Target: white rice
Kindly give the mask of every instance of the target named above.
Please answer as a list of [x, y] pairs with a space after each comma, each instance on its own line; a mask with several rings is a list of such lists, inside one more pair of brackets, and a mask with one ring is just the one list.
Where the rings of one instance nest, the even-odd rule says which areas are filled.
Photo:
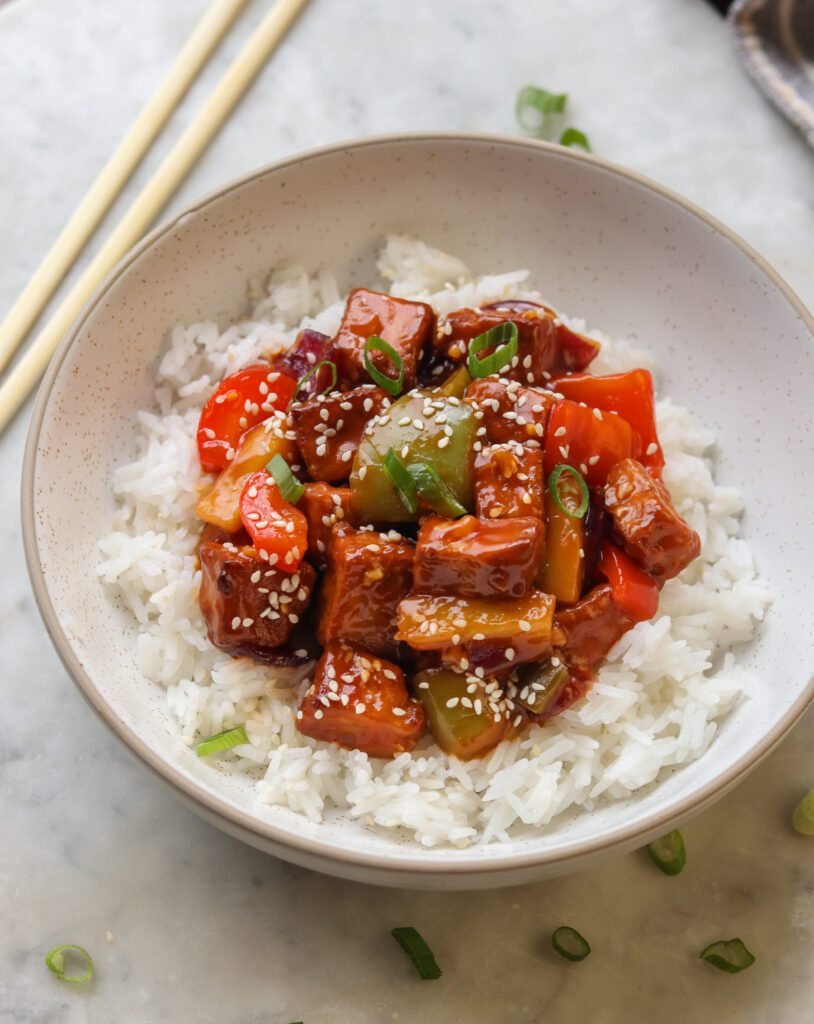
[[[212, 763], [212, 770], [248, 774], [256, 780], [257, 800], [298, 812], [315, 822], [340, 812], [401, 838], [409, 834], [426, 846], [505, 840], [529, 827], [540, 828], [567, 809], [626, 797], [671, 769], [700, 757], [715, 737], [720, 719], [749, 691], [750, 682], [727, 649], [752, 639], [771, 599], [766, 585], [757, 577], [750, 548], [738, 535], [742, 503], [735, 489], [715, 485], [708, 454], [714, 439], [689, 413], [666, 398], [658, 402], [658, 427], [667, 462], [665, 478], [678, 509], [703, 538], [702, 557], [663, 589], [657, 619], [636, 625], [616, 646], [588, 696], [543, 727], [535, 727], [518, 740], [503, 743], [486, 758], [465, 763], [443, 753], [427, 737], [416, 751], [386, 762], [307, 739], [295, 731], [295, 715], [302, 684], [295, 674], [222, 654], [209, 644], [197, 601], [199, 579], [195, 550], [200, 526], [193, 512], [202, 480], [194, 441], [200, 406], [223, 376], [289, 344], [303, 325], [334, 333], [344, 305], [331, 274], [294, 267], [275, 271], [262, 287], [253, 286], [253, 316], [220, 332], [214, 322], [175, 327], [157, 373], [156, 408], [138, 413], [137, 458], [116, 471], [113, 486], [119, 506], [112, 533], [101, 542], [100, 577], [116, 589], [140, 624], [134, 657], [147, 679], [165, 688], [168, 713], [186, 743], [244, 723], [250, 742]], [[523, 270], [474, 278], [461, 261], [411, 239], [391, 236], [380, 254], [379, 269], [394, 294], [427, 300], [441, 314], [514, 296], [540, 301]], [[591, 370], [608, 372], [651, 363], [646, 355], [594, 332], [604, 347]], [[582, 321], [568, 320], [575, 329], [586, 330]]]

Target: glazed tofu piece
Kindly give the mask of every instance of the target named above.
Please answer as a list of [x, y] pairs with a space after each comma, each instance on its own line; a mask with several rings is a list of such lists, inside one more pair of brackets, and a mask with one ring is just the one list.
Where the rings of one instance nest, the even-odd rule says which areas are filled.
[[523, 444], [543, 445], [547, 423], [552, 409], [557, 401], [552, 392], [522, 385], [505, 377], [485, 377], [474, 381], [466, 388], [465, 399], [483, 414], [482, 424], [486, 430], [486, 437], [492, 443], [516, 442]]
[[621, 538], [625, 552], [641, 567], [659, 580], [666, 580], [676, 576], [700, 554], [701, 546], [700, 538], [677, 513], [663, 484], [653, 478], [641, 464], [633, 459], [625, 459], [614, 466], [608, 474], [605, 490], [605, 506], [611, 515], [614, 527]]
[[506, 639], [482, 640], [471, 640], [445, 648], [441, 653], [442, 664], [458, 671], [471, 671], [482, 670], [486, 678], [504, 676], [519, 665], [531, 662], [539, 662], [552, 654], [551, 635], [533, 636], [521, 633], [514, 637]]
[[263, 651], [278, 648], [287, 642], [310, 603], [316, 579], [315, 570], [306, 561], [292, 574], [269, 568], [268, 563], [261, 560], [256, 550], [247, 546], [239, 547], [229, 542], [207, 541], [200, 546], [201, 579], [199, 601], [212, 645], [233, 654], [246, 654], [263, 659]]
[[488, 447], [477, 453], [475, 459], [475, 491], [476, 513], [479, 518], [544, 517], [543, 455], [541, 450], [508, 444]]
[[418, 533], [414, 572], [414, 590], [424, 594], [452, 594], [468, 598], [521, 598], [529, 592], [542, 564], [544, 552], [544, 526], [540, 519], [532, 517], [497, 519], [481, 519], [468, 515], [455, 520], [434, 516], [423, 518]]
[[555, 635], [558, 631], [565, 641], [557, 653], [571, 669], [583, 674], [589, 673], [601, 663], [615, 643], [636, 623], [613, 603], [610, 584], [603, 584], [593, 590], [585, 597], [569, 608], [559, 609], [555, 617]]
[[543, 384], [549, 379], [551, 370], [558, 364], [560, 349], [557, 331], [553, 318], [542, 308], [517, 311], [478, 310], [464, 309], [450, 313], [438, 327], [436, 342], [441, 348], [444, 355], [458, 363], [466, 360], [469, 343], [472, 339], [501, 324], [512, 322], [518, 327], [518, 352], [510, 367], [502, 371], [505, 376], [525, 384]]
[[360, 648], [335, 642], [327, 647], [316, 667], [314, 678], [304, 697], [297, 718], [297, 728], [303, 734], [317, 740], [337, 743], [345, 748], [361, 750], [372, 757], [391, 758], [402, 752], [412, 750], [425, 731], [426, 717], [421, 703], [409, 697], [402, 670], [394, 663], [384, 660]]
[[[431, 342], [434, 333], [435, 315], [431, 307], [424, 303], [410, 301], [360, 288], [352, 291], [349, 295], [341, 324], [332, 346], [332, 356], [342, 382], [356, 383], [371, 380], [365, 367], [364, 353], [365, 343], [373, 336], [379, 336], [392, 347], [402, 359], [404, 371], [404, 391], [412, 388], [416, 385], [418, 367], [424, 345]], [[374, 366], [381, 372], [389, 376], [394, 375], [392, 364], [382, 353], [374, 352], [370, 355]]]
[[292, 405], [290, 411], [298, 446], [309, 473], [314, 479], [335, 482], [347, 479], [365, 427], [369, 420], [390, 406], [390, 398], [384, 390], [373, 385], [364, 385], [347, 392], [335, 392], [314, 397]]
[[327, 564], [327, 554], [334, 528], [339, 523], [345, 522], [350, 512], [351, 489], [344, 487], [336, 488], [322, 482], [305, 484], [305, 492], [296, 506], [308, 519], [308, 551], [307, 556], [310, 562], [319, 569], [324, 569]]
[[328, 553], [328, 564], [319, 599], [317, 636], [323, 646], [339, 641], [359, 645], [383, 657], [394, 657], [397, 652], [395, 640], [397, 611], [400, 602], [411, 589], [415, 549], [395, 532], [386, 533], [345, 527], [334, 531]]

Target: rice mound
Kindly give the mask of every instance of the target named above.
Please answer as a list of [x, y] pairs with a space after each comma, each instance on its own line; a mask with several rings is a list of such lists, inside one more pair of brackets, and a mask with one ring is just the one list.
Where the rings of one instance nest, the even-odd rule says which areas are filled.
[[[137, 415], [137, 458], [117, 470], [112, 484], [118, 505], [112, 532], [101, 541], [100, 577], [116, 591], [138, 621], [135, 661], [147, 680], [164, 688], [170, 720], [186, 743], [243, 724], [249, 740], [212, 764], [212, 770], [252, 776], [259, 801], [289, 808], [315, 822], [339, 812], [399, 838], [411, 836], [425, 846], [504, 840], [547, 823], [569, 808], [594, 809], [600, 802], [627, 797], [671, 769], [700, 757], [714, 738], [720, 719], [750, 690], [751, 682], [728, 649], [753, 638], [772, 598], [765, 583], [757, 577], [750, 548], [738, 535], [742, 503], [736, 489], [715, 485], [709, 455], [714, 437], [668, 397], [657, 402], [658, 428], [666, 459], [664, 478], [678, 510], [702, 538], [702, 556], [662, 591], [657, 619], [638, 624], [618, 642], [588, 695], [555, 719], [499, 746], [483, 759], [465, 763], [445, 754], [427, 736], [415, 751], [384, 761], [305, 738], [295, 728], [298, 698], [307, 682], [300, 674], [230, 657], [210, 646], [197, 600], [199, 576], [195, 551], [200, 528], [194, 512], [203, 478], [198, 462], [195, 435], [201, 406], [222, 377], [289, 345], [303, 326], [334, 334], [345, 304], [331, 275], [290, 266], [251, 286], [252, 315], [220, 332], [214, 322], [175, 327], [157, 372], [156, 406]], [[461, 261], [411, 238], [389, 237], [379, 256], [379, 269], [392, 294], [427, 301], [441, 314], [513, 297], [542, 301], [525, 270], [474, 278]], [[652, 363], [648, 356], [564, 316], [569, 325], [602, 341], [603, 349], [590, 369], [600, 374]]]

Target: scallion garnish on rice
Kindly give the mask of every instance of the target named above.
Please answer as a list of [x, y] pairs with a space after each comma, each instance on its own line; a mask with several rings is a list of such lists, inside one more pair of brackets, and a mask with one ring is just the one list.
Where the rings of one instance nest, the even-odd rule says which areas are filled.
[[394, 928], [391, 933], [402, 949], [412, 961], [422, 980], [435, 980], [441, 977], [442, 973], [429, 946], [417, 930], [410, 926]]
[[[50, 971], [63, 981], [73, 984], [82, 984], [91, 980], [94, 975], [94, 964], [91, 956], [83, 947], [73, 944], [63, 944], [52, 949], [45, 955], [45, 964]], [[66, 955], [76, 960], [82, 965], [79, 973], [69, 973], [66, 969]]]
[[195, 746], [196, 754], [200, 757], [208, 756], [212, 754], [227, 751], [239, 745], [249, 743], [244, 726], [231, 729], [223, 731], [200, 742]]

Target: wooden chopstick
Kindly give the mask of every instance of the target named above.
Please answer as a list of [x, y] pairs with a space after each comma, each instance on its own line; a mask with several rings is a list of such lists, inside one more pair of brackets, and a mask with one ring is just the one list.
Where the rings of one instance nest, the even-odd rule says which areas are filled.
[[45, 370], [56, 347], [95, 289], [120, 258], [141, 238], [199, 158], [273, 51], [282, 40], [308, 0], [277, 0], [238, 55], [210, 96], [84, 272], [0, 388], [0, 433], [5, 428], [25, 401]]
[[0, 371], [6, 366], [91, 235], [199, 73], [201, 69], [248, 0], [214, 0], [184, 46], [158, 90], [143, 109], [120, 144], [98, 176], [0, 327]]

